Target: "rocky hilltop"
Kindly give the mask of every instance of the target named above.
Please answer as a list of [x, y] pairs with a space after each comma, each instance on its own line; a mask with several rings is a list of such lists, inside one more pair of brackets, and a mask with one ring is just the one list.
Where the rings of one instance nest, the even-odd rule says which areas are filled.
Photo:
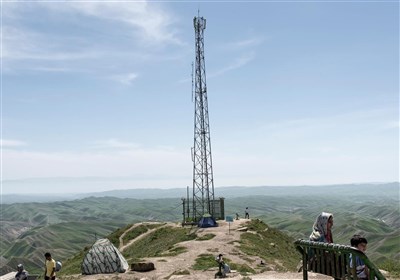
[[[234, 279], [302, 279], [302, 273], [298, 273], [293, 266], [293, 262], [298, 262], [300, 258], [293, 249], [291, 238], [271, 228], [258, 220], [238, 219], [233, 222], [219, 221], [219, 227], [201, 228], [188, 228], [189, 232], [196, 235], [195, 239], [181, 242], [173, 246], [169, 251], [176, 251], [178, 247], [182, 252], [173, 256], [165, 251], [161, 256], [141, 258], [140, 262], [154, 263], [155, 270], [145, 272], [127, 271], [126, 273], [94, 275], [60, 275], [59, 280], [83, 279], [88, 280], [113, 279], [140, 279], [144, 280], [163, 279], [214, 279], [219, 268], [213, 257], [221, 253], [232, 268], [232, 272], [227, 274], [227, 278]], [[134, 245], [162, 228], [181, 228], [181, 224], [173, 223], [162, 223], [159, 228], [154, 228], [126, 242], [122, 241], [129, 232], [146, 223], [139, 223], [127, 228], [119, 237], [119, 250], [125, 255], [130, 255], [127, 251]], [[255, 247], [258, 242], [260, 247], [252, 249], [266, 250], [270, 248], [270, 253], [264, 253], [265, 258], [255, 255], [250, 255], [246, 253], [249, 247]], [[201, 259], [207, 263], [203, 269], [194, 269]], [[310, 273], [310, 279], [331, 279], [328, 277], [320, 276]], [[255, 239], [251, 245], [249, 239]], [[131, 265], [133, 260], [127, 260]], [[247, 235], [247, 238], [243, 238], [243, 234]], [[285, 256], [291, 260], [284, 260]], [[278, 242], [270, 242], [276, 240]]]

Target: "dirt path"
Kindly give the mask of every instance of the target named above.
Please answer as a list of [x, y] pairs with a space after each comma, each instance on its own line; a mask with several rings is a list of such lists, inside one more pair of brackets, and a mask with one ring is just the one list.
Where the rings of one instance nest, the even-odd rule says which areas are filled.
[[[236, 248], [240, 239], [240, 235], [244, 231], [240, 231], [249, 220], [244, 219], [240, 219], [230, 223], [223, 221], [218, 221], [219, 226], [210, 228], [196, 228], [196, 233], [200, 238], [206, 234], [213, 234], [216, 236], [209, 240], [205, 240], [201, 241], [193, 240], [180, 243], [179, 246], [183, 246], [187, 248], [187, 252], [172, 257], [164, 258], [159, 257], [146, 259], [146, 261], [154, 263], [156, 270], [149, 272], [139, 274], [142, 280], [164, 279], [165, 277], [172, 276], [168, 279], [197, 279], [199, 280], [214, 279], [215, 274], [218, 270], [217, 265], [213, 268], [205, 271], [200, 271], [194, 270], [190, 267], [195, 263], [195, 259], [201, 254], [211, 254], [216, 256], [220, 253], [224, 254], [224, 258], [229, 259], [233, 262], [238, 264], [242, 264], [246, 263], [250, 260], [255, 266], [261, 262], [261, 259], [257, 257], [249, 257]], [[302, 273], [282, 273], [266, 272], [268, 273], [250, 276], [252, 279], [302, 279]], [[233, 270], [232, 273], [227, 274], [229, 279], [243, 279], [243, 276]], [[182, 271], [186, 270], [190, 272], [190, 275], [176, 275], [170, 276], [175, 272]], [[332, 279], [328, 277], [315, 278], [310, 274], [310, 279]], [[278, 276], [284, 276], [280, 278]]]
[[[234, 263], [244, 263], [242, 256], [234, 246], [236, 242], [240, 240], [240, 232], [236, 230], [244, 225], [243, 224], [249, 220], [239, 220], [229, 224], [224, 221], [219, 221], [219, 226], [210, 228], [195, 228], [197, 236], [201, 237], [207, 234], [213, 234], [216, 236], [209, 240], [200, 241], [194, 240], [179, 243], [179, 245], [187, 248], [187, 252], [172, 257], [164, 258], [148, 258], [147, 261], [155, 263], [156, 270], [149, 273], [149, 277], [157, 277], [154, 279], [160, 279], [173, 273], [182, 270], [190, 271], [190, 279], [212, 279], [217, 271], [217, 263], [214, 270], [206, 271], [197, 271], [190, 269], [198, 255], [203, 254], [208, 254], [217, 255], [221, 253], [227, 258], [231, 259]], [[174, 276], [174, 278], [180, 278], [183, 276]], [[236, 273], [232, 273], [232, 276]]]
[[[221, 252], [226, 259], [230, 259], [234, 263], [242, 264], [252, 262], [255, 266], [261, 262], [261, 259], [257, 257], [250, 257], [242, 253], [237, 247], [242, 232], [241, 230], [249, 220], [244, 219], [240, 219], [230, 223], [223, 221], [218, 221], [219, 227], [203, 228], [193, 228], [199, 238], [209, 233], [215, 235], [212, 239], [203, 241], [193, 240], [179, 243], [179, 245], [187, 248], [187, 252], [171, 257], [160, 257], [148, 258], [144, 261], [154, 263], [156, 270], [144, 273], [133, 272], [129, 271], [124, 276], [129, 277], [120, 279], [134, 279], [134, 277], [142, 280], [165, 279], [169, 277], [169, 279], [199, 279], [197, 280], [213, 279], [218, 269], [216, 264], [214, 268], [204, 271], [198, 271], [191, 268], [194, 263], [196, 258], [201, 254], [208, 254], [217, 255]], [[252, 279], [302, 279], [302, 273], [281, 273], [267, 272], [269, 273], [250, 276]], [[229, 279], [243, 279], [243, 276], [233, 271], [227, 275]], [[186, 270], [190, 272], [190, 275], [172, 275], [175, 273]], [[331, 279], [329, 278], [316, 278], [310, 275], [310, 279]], [[168, 223], [164, 226], [169, 226], [177, 224]], [[122, 245], [122, 250], [128, 245]], [[149, 231], [142, 236], [149, 234]]]

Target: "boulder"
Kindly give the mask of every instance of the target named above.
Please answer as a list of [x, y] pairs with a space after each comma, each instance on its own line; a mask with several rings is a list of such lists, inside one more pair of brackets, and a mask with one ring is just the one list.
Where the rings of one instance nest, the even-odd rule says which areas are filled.
[[132, 263], [131, 265], [131, 269], [132, 271], [145, 272], [150, 271], [155, 269], [154, 263], [150, 262], [146, 263]]

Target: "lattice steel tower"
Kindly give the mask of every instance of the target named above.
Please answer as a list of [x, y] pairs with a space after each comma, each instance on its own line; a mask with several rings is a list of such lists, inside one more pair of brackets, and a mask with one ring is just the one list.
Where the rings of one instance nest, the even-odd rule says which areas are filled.
[[214, 186], [212, 162], [210, 134], [208, 107], [206, 79], [204, 51], [204, 31], [206, 27], [206, 20], [202, 17], [194, 17], [195, 41], [196, 60], [195, 61], [195, 75], [194, 79], [195, 87], [195, 100], [194, 129], [194, 146], [192, 151], [193, 169], [193, 218], [197, 220], [207, 213], [214, 217]]

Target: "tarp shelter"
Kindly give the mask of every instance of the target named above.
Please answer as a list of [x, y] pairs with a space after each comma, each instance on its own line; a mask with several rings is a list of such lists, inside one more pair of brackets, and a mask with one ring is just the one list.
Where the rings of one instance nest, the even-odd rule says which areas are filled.
[[122, 273], [126, 271], [129, 267], [128, 263], [123, 256], [115, 246], [107, 239], [99, 239], [94, 243], [92, 247], [85, 256], [81, 268], [82, 274], [86, 275], [106, 273], [113, 273], [118, 272]]
[[3, 280], [15, 280], [15, 276], [17, 272], [16, 271], [14, 272], [10, 272], [7, 274], [0, 276], [0, 279]]
[[198, 223], [198, 227], [204, 228], [211, 227], [217, 227], [218, 225], [214, 218], [210, 215], [205, 213]]

